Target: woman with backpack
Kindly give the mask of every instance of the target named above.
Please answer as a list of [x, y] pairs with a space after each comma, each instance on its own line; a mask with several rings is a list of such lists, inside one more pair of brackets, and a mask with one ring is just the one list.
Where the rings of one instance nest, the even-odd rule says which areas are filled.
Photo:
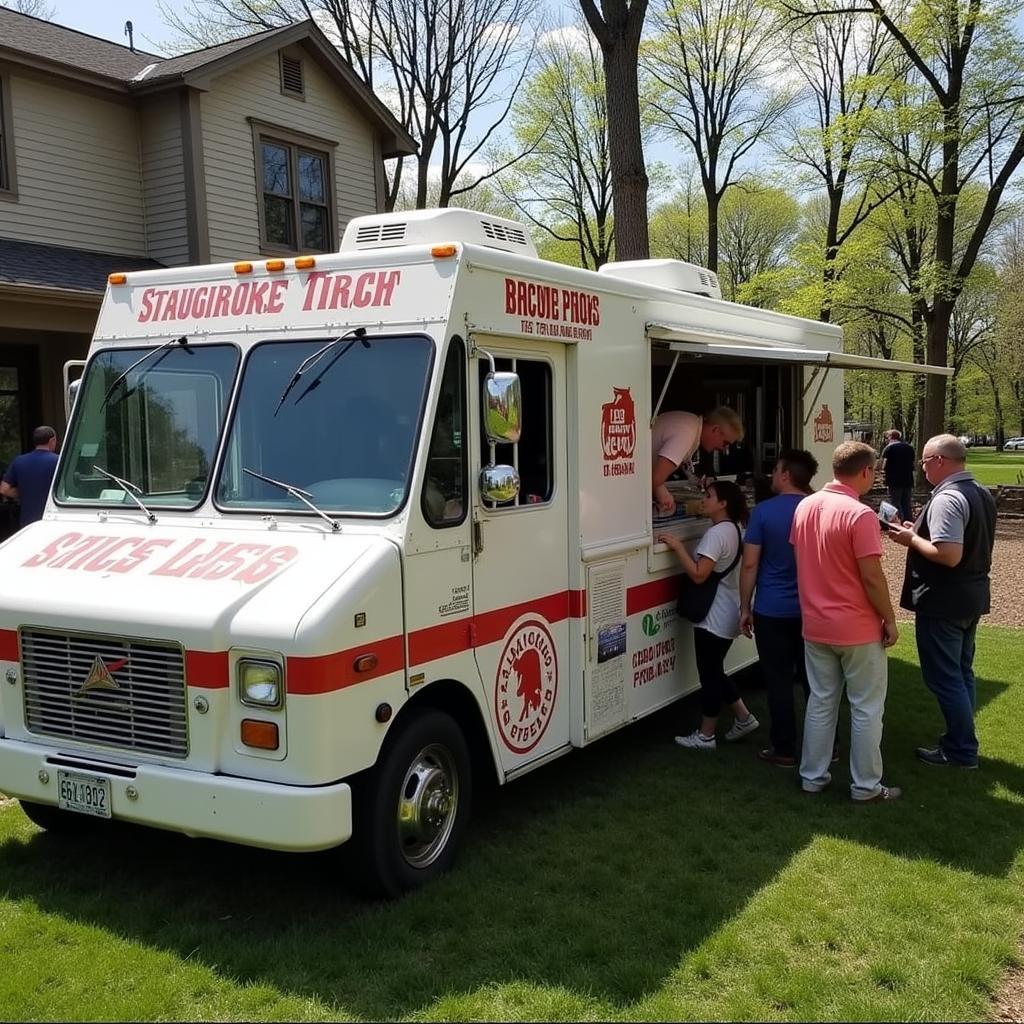
[[740, 488], [731, 481], [713, 481], [706, 487], [702, 512], [713, 524], [701, 539], [692, 558], [680, 538], [666, 534], [656, 538], [674, 551], [684, 572], [679, 607], [680, 614], [694, 619], [694, 647], [700, 685], [702, 718], [700, 728], [688, 735], [675, 736], [676, 743], [686, 748], [708, 751], [716, 750], [716, 725], [723, 704], [728, 705], [734, 716], [734, 722], [725, 735], [726, 741], [735, 741], [758, 728], [759, 723], [744, 703], [733, 680], [725, 674], [724, 661], [733, 641], [739, 633], [739, 564], [742, 551], [742, 526], [748, 519], [747, 502]]

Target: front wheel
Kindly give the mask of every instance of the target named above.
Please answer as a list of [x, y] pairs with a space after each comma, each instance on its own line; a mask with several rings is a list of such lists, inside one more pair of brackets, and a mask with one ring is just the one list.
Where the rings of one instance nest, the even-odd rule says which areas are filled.
[[365, 889], [375, 895], [395, 896], [428, 882], [452, 866], [466, 826], [471, 802], [472, 774], [468, 747], [459, 725], [445, 712], [430, 709], [409, 720], [387, 744], [379, 762], [356, 793], [355, 837]]

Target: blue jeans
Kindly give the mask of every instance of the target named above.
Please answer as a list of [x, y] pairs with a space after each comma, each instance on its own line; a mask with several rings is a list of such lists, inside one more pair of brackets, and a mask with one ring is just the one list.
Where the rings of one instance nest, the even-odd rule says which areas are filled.
[[926, 685], [936, 697], [945, 720], [946, 730], [940, 741], [941, 750], [951, 762], [971, 765], [978, 762], [978, 746], [974, 725], [975, 695], [975, 678], [972, 666], [975, 649], [975, 637], [978, 620], [949, 620], [926, 617], [919, 613], [916, 618], [916, 640], [923, 677]]
[[913, 491], [911, 486], [899, 487], [891, 485], [888, 489], [891, 503], [896, 506], [899, 511], [901, 522], [914, 520], [912, 509], [912, 495]]

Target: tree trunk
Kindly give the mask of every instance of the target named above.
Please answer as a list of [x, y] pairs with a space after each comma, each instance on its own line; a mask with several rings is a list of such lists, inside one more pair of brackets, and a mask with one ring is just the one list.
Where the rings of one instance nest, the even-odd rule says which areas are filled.
[[720, 199], [714, 187], [705, 190], [708, 222], [708, 241], [707, 268], [717, 275], [719, 271], [719, 209]]
[[[937, 297], [934, 302], [928, 328], [926, 349], [927, 363], [946, 367], [950, 324], [954, 302], [947, 297]], [[937, 375], [929, 375], [926, 380], [925, 398], [921, 437], [922, 444], [929, 438], [945, 432], [946, 388], [946, 377]]]
[[649, 240], [647, 202], [649, 180], [646, 172], [641, 138], [637, 75], [638, 45], [628, 37], [616, 36], [609, 40], [609, 45], [602, 48], [607, 94], [609, 150], [612, 178], [616, 259], [633, 260], [649, 258]]

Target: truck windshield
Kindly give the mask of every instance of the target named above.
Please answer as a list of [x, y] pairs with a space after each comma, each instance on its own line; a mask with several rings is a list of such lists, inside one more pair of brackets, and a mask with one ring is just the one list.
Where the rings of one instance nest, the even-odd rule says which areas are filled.
[[111, 474], [131, 482], [138, 490], [134, 493], [150, 508], [194, 508], [201, 502], [207, 486], [239, 358], [238, 348], [231, 345], [169, 344], [159, 356], [139, 362], [152, 348], [141, 347], [110, 349], [96, 355], [87, 368], [76, 402], [75, 422], [63, 454], [54, 497], [59, 503], [137, 506], [135, 501], [111, 478]]
[[[329, 336], [307, 341], [265, 342], [254, 347], [245, 364], [227, 448], [215, 494], [217, 504], [223, 508], [315, 514], [301, 500], [245, 469], [303, 490], [318, 509], [337, 514], [389, 515], [398, 509], [405, 500], [433, 352], [433, 343], [425, 336], [395, 336], [340, 339], [316, 360], [310, 359], [336, 339]], [[289, 388], [299, 367], [311, 360], [299, 383]]]

